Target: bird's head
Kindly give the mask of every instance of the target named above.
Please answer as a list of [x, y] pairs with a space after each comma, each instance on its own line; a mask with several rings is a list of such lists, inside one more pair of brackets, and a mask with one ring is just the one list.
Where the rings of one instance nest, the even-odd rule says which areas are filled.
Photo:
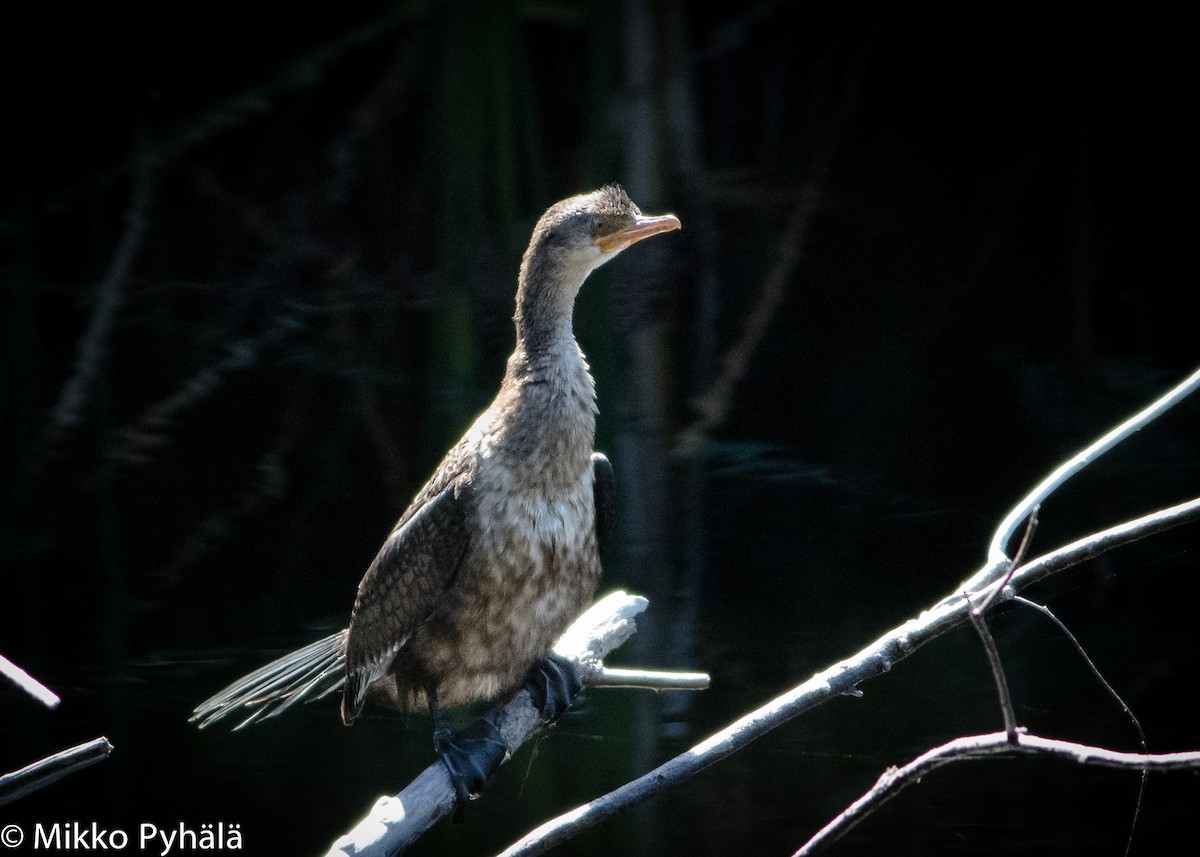
[[[580, 286], [590, 272], [640, 240], [682, 227], [675, 215], [644, 216], [619, 185], [607, 185], [599, 190], [565, 199], [550, 207], [538, 221], [521, 265], [521, 293], [518, 298], [518, 317], [535, 309], [569, 315], [571, 306]], [[534, 301], [538, 306], [523, 306]]]

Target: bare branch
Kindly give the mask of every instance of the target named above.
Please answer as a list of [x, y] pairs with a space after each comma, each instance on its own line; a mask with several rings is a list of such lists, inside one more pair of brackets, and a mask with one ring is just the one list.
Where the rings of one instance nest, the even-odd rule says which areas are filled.
[[1008, 755], [1030, 755], [1060, 758], [1079, 764], [1143, 771], [1200, 770], [1200, 751], [1161, 754], [1129, 753], [1022, 733], [1014, 743], [1004, 731], [959, 738], [926, 752], [901, 768], [890, 768], [871, 789], [827, 825], [795, 853], [794, 857], [804, 857], [815, 854], [847, 832], [871, 812], [925, 775], [946, 764], [967, 760]]
[[[327, 857], [355, 855], [359, 857], [397, 854], [417, 839], [431, 826], [455, 807], [455, 794], [444, 765], [436, 760], [398, 795], [379, 798], [366, 817], [332, 845]], [[630, 637], [637, 628], [632, 618], [648, 606], [647, 599], [618, 591], [603, 598], [577, 619], [555, 646], [555, 651], [574, 662], [586, 685], [608, 672], [599, 660]], [[497, 727], [512, 753], [544, 725], [527, 692], [522, 690], [506, 703], [486, 715]], [[667, 687], [667, 673], [635, 673], [646, 679], [646, 686]], [[694, 687], [702, 677], [707, 687], [707, 676], [686, 675]]]
[[107, 758], [114, 748], [104, 736], [95, 739], [52, 755], [12, 773], [0, 777], [0, 806], [10, 803], [83, 768]]
[[0, 674], [18, 687], [50, 709], [56, 708], [61, 700], [56, 694], [0, 653]]

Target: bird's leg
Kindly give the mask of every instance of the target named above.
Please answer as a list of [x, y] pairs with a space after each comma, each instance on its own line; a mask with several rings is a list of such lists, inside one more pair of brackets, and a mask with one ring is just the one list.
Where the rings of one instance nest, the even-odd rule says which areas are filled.
[[430, 712], [434, 721], [434, 743], [436, 752], [446, 768], [456, 796], [456, 803], [453, 821], [460, 824], [463, 820], [466, 802], [479, 796], [487, 782], [507, 756], [509, 751], [497, 727], [488, 717], [480, 717], [457, 733], [450, 729], [437, 702], [435, 689], [429, 687], [427, 694]]
[[546, 657], [535, 662], [530, 669], [525, 682], [525, 687], [529, 692], [535, 707], [541, 713], [543, 721], [549, 724], [555, 723], [566, 711], [582, 688], [582, 683], [573, 664], [561, 655], [551, 653]]

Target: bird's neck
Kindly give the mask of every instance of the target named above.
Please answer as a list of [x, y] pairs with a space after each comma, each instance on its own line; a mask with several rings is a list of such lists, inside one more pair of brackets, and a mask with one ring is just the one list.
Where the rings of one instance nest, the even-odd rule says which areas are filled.
[[522, 266], [518, 287], [514, 320], [517, 338], [517, 349], [532, 357], [555, 354], [574, 349], [573, 318], [574, 301], [587, 272], [561, 271], [548, 261], [527, 258]]
[[517, 307], [514, 319], [516, 331], [516, 346], [508, 365], [506, 383], [523, 389], [531, 382], [555, 398], [564, 393], [562, 400], [583, 403], [586, 410], [594, 409], [594, 386], [585, 360], [574, 337], [572, 322], [574, 299], [586, 274], [581, 274], [574, 280], [544, 276], [532, 276], [528, 266], [523, 266], [517, 294]]
[[515, 319], [517, 345], [509, 361], [500, 392], [490, 411], [503, 427], [492, 434], [497, 460], [526, 463], [510, 471], [510, 479], [518, 472], [544, 489], [546, 485], [563, 486], [577, 485], [582, 469], [587, 467], [594, 442], [596, 405], [594, 384], [585, 360], [575, 340], [572, 328], [573, 300], [587, 272], [581, 273], [574, 281], [549, 275], [545, 268], [526, 258], [519, 281]]
[[572, 333], [569, 320], [552, 328], [535, 327], [523, 330], [519, 322], [516, 346], [509, 360], [504, 384], [524, 389], [530, 384], [537, 385], [549, 394], [568, 393], [571, 400], [580, 399], [594, 402], [594, 390], [586, 361]]

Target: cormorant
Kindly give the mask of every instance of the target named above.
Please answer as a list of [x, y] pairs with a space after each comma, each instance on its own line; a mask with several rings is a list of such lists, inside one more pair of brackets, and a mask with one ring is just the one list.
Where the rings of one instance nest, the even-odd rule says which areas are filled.
[[597, 408], [593, 380], [572, 329], [575, 296], [590, 272], [639, 240], [681, 227], [675, 215], [645, 217], [618, 185], [556, 202], [538, 221], [520, 267], [515, 311], [516, 345], [496, 398], [448, 453], [396, 523], [361, 580], [348, 627], [244, 676], [197, 707], [192, 718], [204, 726], [235, 713], [250, 714], [239, 727], [342, 689], [342, 722], [351, 724], [368, 698], [406, 712], [427, 706], [434, 719], [435, 748], [449, 772], [460, 805], [478, 792], [508, 751], [489, 722], [454, 733], [447, 728], [442, 709], [500, 696], [528, 686], [545, 719], [556, 720], [580, 688], [574, 670], [551, 655], [552, 644], [591, 601], [600, 573], [600, 552], [611, 528], [614, 490], [611, 464], [593, 449]]

